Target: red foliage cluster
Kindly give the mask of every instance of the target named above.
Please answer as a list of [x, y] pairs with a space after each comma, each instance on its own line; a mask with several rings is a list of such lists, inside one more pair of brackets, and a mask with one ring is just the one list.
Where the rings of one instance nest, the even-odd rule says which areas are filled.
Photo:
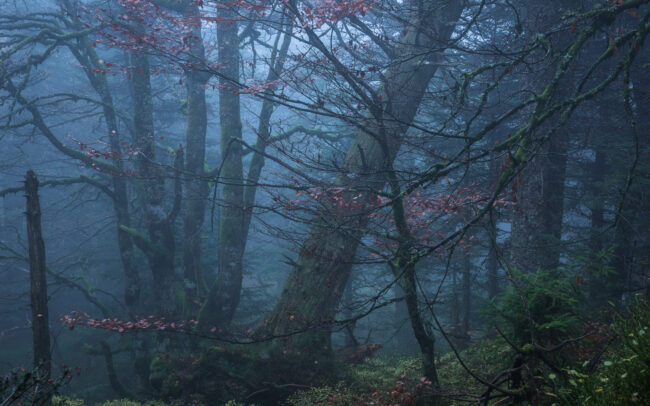
[[327, 23], [332, 23], [349, 16], [357, 14], [365, 15], [368, 11], [374, 7], [374, 1], [364, 0], [349, 0], [345, 1], [333, 0], [320, 0], [314, 6], [304, 5], [301, 10], [302, 13], [301, 18], [303, 27], [318, 28]]
[[[111, 146], [107, 143], [101, 140], [97, 140], [97, 143], [104, 145], [102, 150], [100, 147], [94, 147], [82, 141], [69, 137], [74, 141], [90, 160], [101, 159], [116, 162], [121, 161], [125, 162], [134, 160], [140, 154], [140, 150], [138, 146], [133, 144], [129, 144], [123, 140], [120, 147], [124, 148], [124, 153], [113, 151]], [[124, 170], [120, 172], [111, 171], [99, 166], [93, 161], [88, 164], [91, 169], [104, 173], [108, 172], [112, 175], [126, 177], [124, 176], [135, 177], [145, 177], [150, 175], [141, 171], [137, 171], [130, 169]], [[178, 152], [184, 150], [181, 144], [177, 150], [169, 153], [173, 156]], [[165, 140], [162, 135], [159, 140]], [[148, 158], [154, 158], [151, 154]]]
[[385, 392], [377, 391], [371, 394], [370, 399], [365, 404], [369, 406], [402, 406], [414, 404], [416, 399], [424, 394], [425, 390], [432, 385], [432, 382], [425, 377], [422, 377], [416, 381], [408, 380], [405, 373], [400, 378], [390, 390]]
[[[456, 224], [461, 224], [481, 210], [490, 202], [491, 191], [481, 189], [476, 185], [470, 185], [456, 189], [452, 192], [426, 193], [420, 188], [402, 199], [410, 232], [420, 246], [432, 246], [448, 237], [444, 229], [454, 230]], [[390, 208], [392, 201], [389, 197], [357, 191], [346, 187], [335, 186], [333, 187], [314, 187], [304, 191], [297, 191], [294, 198], [290, 199], [277, 192], [271, 192], [273, 200], [278, 204], [278, 208], [287, 211], [310, 211], [325, 207], [333, 213], [344, 213], [347, 217], [354, 213], [361, 215], [368, 215], [372, 222], [372, 226], [382, 228], [381, 235], [396, 235], [396, 229]], [[396, 241], [390, 238], [386, 239], [377, 238], [373, 244], [382, 252], [369, 254], [373, 259], [384, 255], [389, 256], [397, 247]], [[510, 197], [505, 195], [499, 197], [492, 203], [494, 207], [504, 207], [511, 203]], [[461, 241], [461, 248], [471, 247], [473, 236]]]
[[150, 316], [133, 321], [126, 321], [115, 318], [104, 318], [102, 319], [90, 317], [87, 313], [82, 313], [74, 311], [69, 315], [64, 315], [62, 318], [63, 323], [72, 331], [77, 325], [88, 327], [113, 331], [120, 333], [130, 332], [157, 331], [184, 332], [189, 332], [199, 323], [195, 320], [171, 322], [166, 321], [165, 318], [158, 318]]

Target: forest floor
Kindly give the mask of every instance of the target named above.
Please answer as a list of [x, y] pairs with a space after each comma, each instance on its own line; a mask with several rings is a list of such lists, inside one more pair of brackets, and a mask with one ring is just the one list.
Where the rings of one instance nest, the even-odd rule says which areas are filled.
[[[600, 342], [599, 346], [589, 346], [589, 342], [582, 340], [580, 345], [569, 349], [556, 362], [565, 362], [559, 373], [550, 370], [543, 365], [536, 365], [535, 380], [542, 405], [609, 405], [650, 404], [650, 306], [644, 303], [610, 324], [603, 336], [592, 336], [591, 343]], [[430, 382], [421, 377], [422, 365], [417, 355], [392, 356], [380, 355], [366, 360], [363, 364], [344, 367], [340, 374], [338, 382], [331, 385], [312, 387], [294, 393], [284, 401], [283, 406], [403, 405], [419, 404], [418, 400], [430, 392]], [[475, 341], [459, 353], [462, 364], [452, 351], [438, 358], [438, 371], [443, 394], [441, 404], [445, 406], [479, 404], [479, 397], [486, 392], [486, 386], [474, 378], [473, 374], [489, 382], [504, 371], [508, 371], [518, 353], [498, 336]], [[96, 406], [166, 406], [180, 404], [155, 401], [140, 403], [127, 400], [111, 400]], [[84, 401], [56, 396], [52, 406], [85, 406]], [[226, 406], [238, 406], [246, 404], [232, 400], [225, 403]], [[497, 397], [490, 405], [498, 404], [504, 397]], [[501, 388], [508, 389], [507, 382]]]

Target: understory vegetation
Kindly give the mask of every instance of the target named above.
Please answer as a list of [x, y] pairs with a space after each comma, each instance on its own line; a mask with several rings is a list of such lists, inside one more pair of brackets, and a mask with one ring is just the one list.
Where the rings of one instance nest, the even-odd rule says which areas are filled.
[[[227, 346], [206, 348], [198, 359], [161, 356], [152, 363], [151, 378], [158, 391], [159, 401], [138, 402], [126, 399], [95, 403], [57, 395], [52, 398], [52, 406], [142, 406], [205, 405], [214, 404], [215, 399], [233, 398], [224, 404], [231, 406], [259, 404], [253, 400], [263, 393], [261, 404], [275, 403], [287, 406], [400, 405], [426, 404], [431, 397], [440, 398], [443, 405], [483, 404], [496, 405], [509, 397], [525, 399], [533, 398], [541, 405], [642, 405], [650, 402], [650, 306], [643, 296], [634, 296], [625, 308], [616, 308], [613, 303], [599, 317], [599, 321], [580, 320], [579, 315], [589, 314], [578, 307], [558, 306], [554, 309], [550, 304], [567, 305], [562, 301], [574, 302], [579, 295], [578, 289], [563, 290], [567, 285], [575, 287], [575, 281], [549, 280], [539, 276], [527, 279], [522, 285], [531, 299], [529, 311], [532, 316], [531, 323], [520, 323], [520, 307], [513, 298], [515, 289], [503, 292], [490, 312], [493, 322], [504, 317], [511, 321], [509, 331], [494, 330], [481, 337], [476, 337], [465, 349], [447, 352], [437, 360], [440, 387], [436, 388], [424, 375], [420, 356], [381, 354], [367, 358], [355, 366], [334, 360], [317, 367], [297, 363], [295, 358], [263, 360], [256, 349]], [[257, 393], [248, 391], [245, 382], [250, 382], [252, 388], [265, 386], [263, 381], [272, 374], [290, 379], [292, 384], [275, 384]], [[5, 379], [2, 389], [4, 397], [16, 384]], [[536, 346], [526, 343], [532, 332], [542, 340]], [[543, 308], [535, 309], [534, 303], [539, 300], [547, 305]], [[495, 397], [485, 403], [485, 391]], [[513, 379], [518, 379], [521, 385], [512, 388]], [[563, 340], [560, 346], [553, 344], [559, 339]]]
[[[578, 346], [564, 350], [572, 361], [562, 364], [559, 373], [542, 366], [535, 372], [543, 404], [572, 405], [645, 405], [650, 401], [650, 307], [647, 302], [638, 301], [623, 313], [614, 312], [610, 324], [604, 325], [580, 341]], [[418, 356], [386, 356], [380, 355], [355, 366], [341, 366], [337, 373], [339, 380], [326, 385], [297, 390], [282, 403], [287, 406], [402, 405], [418, 404], [417, 400], [430, 395], [431, 386], [422, 377], [422, 365]], [[459, 405], [475, 402], [471, 397], [486, 389], [484, 385], [471, 377], [467, 372], [466, 367], [485, 380], [490, 380], [509, 367], [517, 351], [498, 337], [480, 339], [459, 353], [463, 366], [454, 353], [448, 352], [439, 359], [439, 372], [446, 405]], [[128, 400], [116, 400], [95, 405], [100, 406], [159, 406], [174, 405], [178, 403], [150, 402], [140, 403]], [[87, 406], [83, 401], [59, 397], [54, 397], [53, 406]], [[225, 405], [234, 406], [248, 404], [233, 400]], [[495, 398], [490, 405], [499, 403]]]

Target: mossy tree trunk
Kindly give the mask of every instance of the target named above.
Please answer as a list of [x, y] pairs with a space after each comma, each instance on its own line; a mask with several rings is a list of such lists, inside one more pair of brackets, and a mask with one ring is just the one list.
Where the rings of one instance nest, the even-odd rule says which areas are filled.
[[278, 336], [304, 330], [311, 330], [311, 333], [292, 338], [290, 345], [296, 350], [305, 349], [316, 351], [330, 348], [330, 324], [336, 313], [351, 270], [351, 264], [367, 223], [367, 209], [376, 201], [375, 192], [382, 189], [386, 181], [386, 170], [391, 166], [400, 146], [400, 141], [414, 118], [429, 82], [437, 70], [440, 53], [430, 52], [431, 46], [444, 48], [448, 41], [463, 8], [462, 2], [428, 0], [412, 17], [401, 40], [402, 48], [398, 56], [389, 64], [385, 74], [385, 85], [377, 91], [381, 96], [381, 112], [374, 116], [369, 116], [364, 129], [358, 131], [341, 167], [341, 173], [333, 183], [347, 191], [345, 199], [361, 194], [361, 207], [339, 210], [333, 207], [325, 208], [312, 225], [308, 236], [302, 244], [279, 299], [268, 320], [267, 329]]
[[190, 50], [191, 58], [185, 70], [185, 74], [187, 94], [187, 120], [186, 133], [185, 196], [187, 204], [183, 220], [183, 268], [185, 296], [184, 313], [185, 317], [194, 317], [199, 309], [197, 303], [204, 295], [207, 289], [205, 283], [201, 261], [201, 229], [204, 220], [206, 205], [206, 200], [209, 190], [204, 171], [205, 166], [207, 114], [205, 86], [210, 76], [205, 70], [203, 63], [205, 56], [199, 13], [199, 9], [195, 6], [190, 6], [185, 13], [191, 16], [196, 16], [197, 23], [193, 28], [187, 40]]
[[[101, 168], [111, 179], [113, 189], [111, 195], [116, 220], [116, 229], [121, 262], [123, 266], [124, 278], [124, 299], [128, 310], [131, 315], [138, 313], [140, 304], [141, 283], [135, 253], [135, 247], [128, 232], [124, 231], [119, 225], [130, 227], [131, 223], [128, 206], [129, 202], [127, 188], [127, 181], [124, 176], [124, 169], [121, 145], [122, 140], [118, 126], [117, 114], [106, 75], [93, 71], [94, 68], [99, 69], [107, 68], [98, 56], [88, 37], [84, 35], [79, 37], [74, 41], [66, 41], [65, 45], [77, 60], [82, 68], [90, 84], [100, 98], [110, 147], [110, 153], [114, 157], [112, 165], [107, 165]], [[66, 26], [77, 31], [86, 30], [79, 18], [78, 4], [74, 4], [69, 0], [61, 0], [61, 6], [65, 9], [68, 19], [62, 19]], [[58, 147], [63, 153], [76, 159], [82, 158], [72, 153], [68, 148]], [[50, 139], [56, 147], [58, 141]]]
[[220, 66], [219, 113], [221, 129], [221, 137], [220, 141], [221, 157], [219, 180], [223, 184], [221, 192], [222, 201], [219, 230], [218, 265], [218, 275], [210, 289], [205, 304], [200, 313], [199, 322], [206, 327], [216, 326], [226, 329], [232, 320], [240, 298], [243, 275], [243, 258], [244, 246], [243, 241], [244, 209], [243, 205], [244, 187], [242, 156], [242, 127], [240, 114], [239, 77], [239, 56], [238, 15], [234, 6], [225, 2], [218, 2], [218, 17], [221, 21], [217, 24], [218, 62]]
[[[236, 13], [226, 5], [219, 8], [219, 14], [224, 20], [218, 25], [219, 63], [223, 66], [219, 96], [220, 103], [221, 141], [222, 160], [220, 178], [223, 183], [222, 194], [223, 205], [220, 216], [219, 245], [219, 272], [216, 280], [211, 287], [205, 304], [201, 310], [199, 320], [200, 324], [207, 327], [216, 326], [227, 330], [239, 302], [243, 271], [243, 256], [248, 238], [258, 184], [265, 162], [264, 153], [271, 141], [271, 119], [275, 105], [271, 97], [264, 97], [260, 111], [257, 138], [248, 172], [244, 181], [242, 158], [240, 106], [238, 92], [239, 68], [239, 57], [237, 27], [235, 20]], [[270, 83], [277, 80], [283, 71], [291, 40], [291, 25], [283, 21], [286, 31], [278, 34], [271, 52], [269, 71], [266, 81]], [[274, 92], [270, 88], [267, 93]]]
[[85, 68], [84, 70], [91, 84], [101, 98], [104, 115], [106, 121], [109, 143], [111, 151], [117, 158], [114, 162], [116, 169], [111, 175], [113, 187], [113, 206], [117, 222], [116, 224], [118, 245], [125, 278], [124, 285], [124, 297], [126, 306], [131, 316], [136, 315], [140, 310], [140, 298], [142, 287], [135, 254], [135, 248], [129, 233], [122, 229], [119, 225], [132, 226], [129, 211], [129, 201], [122, 157], [121, 140], [116, 113], [106, 75], [92, 72], [91, 67], [102, 64], [87, 38], [84, 38], [79, 50], [72, 52], [79, 55], [77, 58]]
[[[172, 224], [175, 216], [170, 216], [165, 207], [165, 179], [156, 159], [155, 149], [153, 107], [151, 90], [149, 57], [145, 53], [135, 52], [130, 55], [133, 68], [131, 78], [135, 145], [138, 153], [135, 160], [136, 174], [136, 185], [139, 202], [142, 206], [145, 218], [144, 225], [147, 231], [146, 237], [137, 232], [130, 232], [135, 242], [147, 257], [153, 280], [153, 296], [157, 314], [164, 316], [176, 315], [174, 288], [174, 256], [175, 244]], [[121, 228], [128, 231], [126, 227]]]

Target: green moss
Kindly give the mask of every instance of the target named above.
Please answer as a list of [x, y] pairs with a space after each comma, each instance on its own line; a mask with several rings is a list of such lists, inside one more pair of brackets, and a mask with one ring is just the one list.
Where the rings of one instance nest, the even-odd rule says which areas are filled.
[[173, 367], [172, 362], [167, 358], [159, 357], [155, 357], [152, 361], [149, 367], [149, 380], [151, 385], [156, 389], [161, 389], [164, 380], [169, 374]]
[[315, 406], [319, 405], [336, 406], [344, 406], [354, 404], [358, 404], [363, 401], [363, 396], [341, 382], [337, 386], [333, 387], [327, 386], [317, 387], [313, 387], [303, 391], [298, 392], [290, 396], [286, 402], [286, 406]]
[[166, 404], [161, 402], [155, 401], [151, 401], [144, 403], [135, 402], [130, 400], [124, 399], [114, 400], [105, 402], [100, 405], [95, 406], [166, 406]]
[[[149, 401], [144, 403], [132, 401], [127, 399], [121, 399], [115, 400], [106, 401], [102, 403], [95, 404], [95, 406], [167, 406], [167, 404], [162, 402], [156, 401]], [[80, 399], [72, 399], [67, 397], [57, 396], [53, 396], [51, 404], [53, 406], [85, 406], [84, 400]]]
[[533, 346], [529, 343], [528, 343], [524, 345], [520, 350], [523, 354], [529, 353], [533, 351]]
[[52, 397], [51, 402], [51, 406], [84, 406], [84, 404], [83, 400], [79, 399], [73, 399], [66, 397], [56, 395]]
[[[506, 343], [499, 339], [484, 339], [472, 345], [466, 349], [460, 352], [460, 356], [469, 368], [488, 380], [490, 380], [500, 372], [507, 369], [511, 366], [515, 353]], [[441, 357], [438, 366], [438, 372], [441, 385], [445, 388], [453, 392], [461, 393], [482, 393], [486, 388], [470, 376], [462, 366], [453, 352], [449, 352]]]

